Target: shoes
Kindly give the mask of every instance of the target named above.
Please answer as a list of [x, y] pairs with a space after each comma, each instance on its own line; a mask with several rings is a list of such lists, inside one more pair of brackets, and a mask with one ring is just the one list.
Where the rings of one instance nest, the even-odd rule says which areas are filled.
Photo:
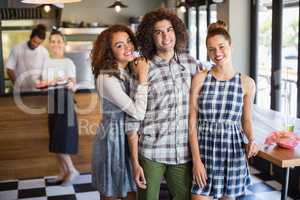
[[72, 185], [72, 182], [81, 174], [76, 170], [72, 172], [71, 171], [70, 175], [65, 178], [61, 185], [63, 186], [67, 186]]
[[52, 184], [60, 184], [64, 181], [64, 177], [57, 176], [56, 178], [48, 179], [47, 178], [47, 183]]

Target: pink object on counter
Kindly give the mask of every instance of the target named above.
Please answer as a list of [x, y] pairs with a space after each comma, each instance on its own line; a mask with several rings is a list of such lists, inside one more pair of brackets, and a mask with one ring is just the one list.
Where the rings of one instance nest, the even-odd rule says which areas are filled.
[[296, 135], [294, 132], [284, 131], [274, 131], [276, 132], [272, 132], [265, 140], [265, 144], [269, 145], [276, 144], [280, 147], [288, 149], [294, 149], [297, 145], [300, 140], [300, 136]]

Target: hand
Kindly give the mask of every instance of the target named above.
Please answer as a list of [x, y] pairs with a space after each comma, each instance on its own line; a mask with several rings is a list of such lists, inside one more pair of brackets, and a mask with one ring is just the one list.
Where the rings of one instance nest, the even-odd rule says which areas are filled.
[[146, 189], [147, 188], [146, 183], [146, 181], [142, 167], [139, 165], [137, 165], [137, 166], [133, 168], [133, 170], [134, 180], [137, 186], [142, 189]]
[[68, 89], [73, 90], [74, 90], [74, 87], [75, 85], [73, 81], [68, 81], [67, 85], [66, 86]]
[[47, 83], [47, 85], [53, 86], [56, 85], [56, 81], [54, 80], [49, 80]]
[[42, 89], [47, 87], [48, 86], [46, 81], [41, 80], [37, 80], [35, 83], [35, 87], [38, 89]]
[[204, 187], [207, 183], [206, 184], [207, 176], [205, 167], [201, 161], [197, 162], [193, 162], [193, 179], [196, 184], [200, 187]]
[[257, 145], [256, 145], [254, 141], [249, 141], [248, 145], [247, 143], [246, 146], [247, 158], [251, 158], [252, 156], [256, 156], [259, 150]]
[[141, 57], [139, 57], [134, 60], [134, 64], [133, 69], [136, 74], [137, 74], [140, 84], [144, 84], [147, 83], [148, 75], [149, 66], [149, 62], [145, 59], [147, 58]]

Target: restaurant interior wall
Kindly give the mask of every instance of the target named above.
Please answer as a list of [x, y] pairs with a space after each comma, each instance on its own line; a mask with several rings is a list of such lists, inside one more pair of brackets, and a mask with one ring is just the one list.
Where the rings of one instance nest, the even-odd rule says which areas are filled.
[[62, 21], [74, 21], [81, 22], [79, 21], [90, 22], [98, 22], [102, 25], [106, 25], [118, 23], [123, 23], [128, 24], [129, 17], [138, 17], [143, 15], [147, 12], [159, 7], [162, 3], [161, 0], [125, 0], [121, 1], [129, 7], [122, 9], [120, 13], [116, 13], [114, 9], [106, 8], [113, 3], [113, 0], [82, 0], [82, 2], [77, 3], [65, 4], [62, 14]]

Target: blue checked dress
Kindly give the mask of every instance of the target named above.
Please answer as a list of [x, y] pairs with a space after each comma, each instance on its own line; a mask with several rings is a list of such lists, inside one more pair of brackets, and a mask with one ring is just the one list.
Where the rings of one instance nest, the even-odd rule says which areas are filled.
[[206, 186], [202, 188], [193, 184], [192, 193], [195, 194], [207, 196], [212, 196], [215, 198], [220, 198], [223, 196], [236, 197], [245, 194], [247, 186], [251, 184], [249, 170], [246, 157], [244, 145], [247, 141], [241, 126], [241, 118], [243, 106], [243, 93], [241, 85], [241, 74], [236, 74], [231, 80], [221, 81], [215, 79], [210, 70], [206, 77], [200, 92], [198, 100], [199, 109], [198, 120], [198, 138], [201, 158], [207, 172], [208, 178]]

